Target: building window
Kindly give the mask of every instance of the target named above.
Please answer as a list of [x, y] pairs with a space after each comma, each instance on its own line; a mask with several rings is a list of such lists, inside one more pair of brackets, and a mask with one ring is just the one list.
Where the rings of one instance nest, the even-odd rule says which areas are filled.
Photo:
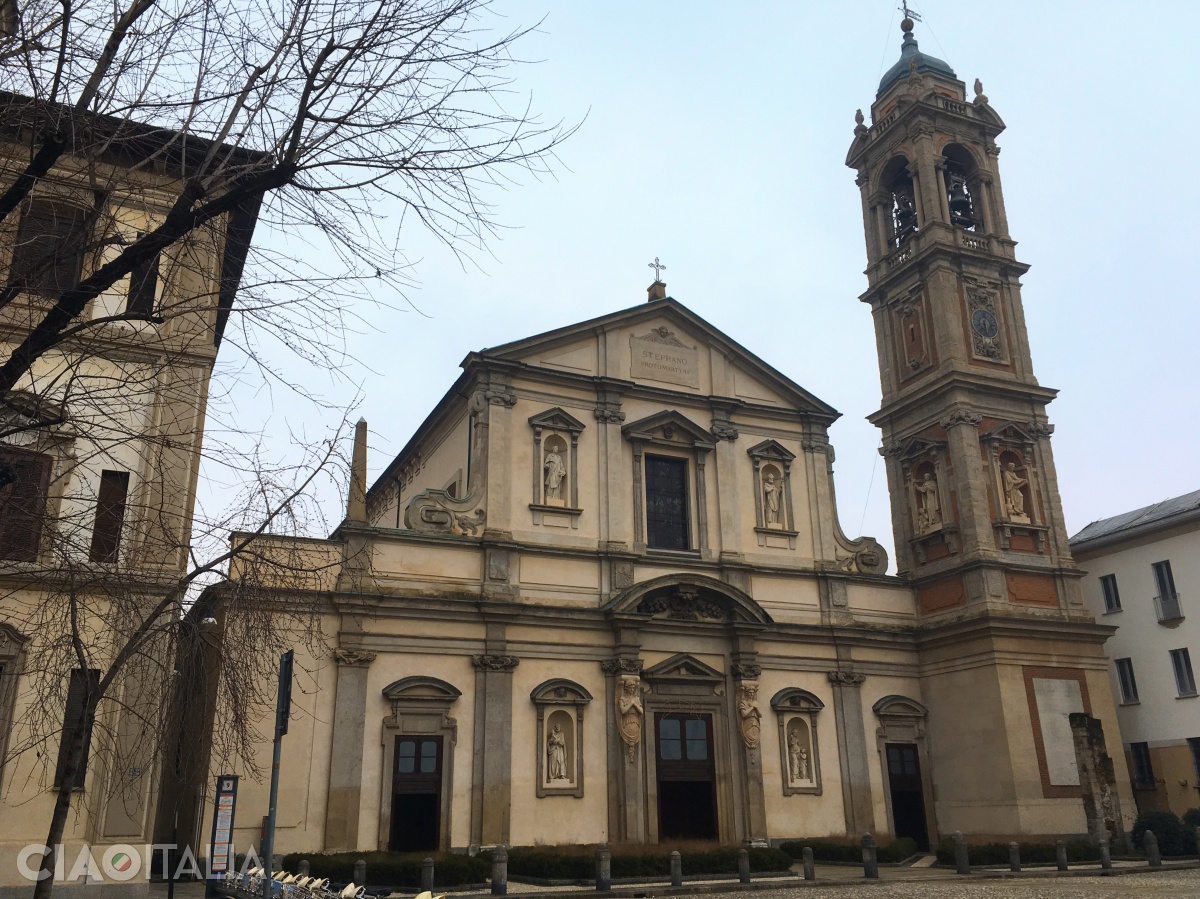
[[[154, 311], [156, 304], [156, 293], [159, 276], [159, 254], [139, 264], [130, 274], [129, 289], [127, 297], [126, 312], [130, 314], [149, 316]], [[143, 237], [144, 233], [138, 232], [138, 240]]]
[[1138, 789], [1151, 790], [1155, 789], [1155, 779], [1147, 742], [1131, 743], [1130, 749], [1133, 761], [1133, 786]]
[[1177, 598], [1170, 560], [1153, 563], [1153, 567], [1159, 598], [1165, 602]]
[[688, 517], [688, 481], [686, 460], [678, 458], [646, 455], [646, 503], [647, 545], [651, 548], [673, 550], [686, 550], [690, 548]]
[[1108, 574], [1100, 577], [1100, 583], [1103, 593], [1104, 604], [1106, 613], [1110, 613], [1117, 612], [1122, 610], [1118, 588], [1115, 574]]
[[[99, 669], [77, 670], [71, 672], [54, 783], [54, 788], [60, 790], [66, 789], [75, 790], [83, 789], [89, 756], [90, 728], [81, 718], [90, 698], [99, 689], [100, 673]], [[73, 783], [68, 784], [66, 774], [67, 755], [72, 741], [82, 728], [84, 733], [83, 753]]]
[[13, 449], [0, 449], [0, 559], [19, 561], [36, 561], [39, 551], [52, 465], [50, 456]]
[[9, 281], [27, 291], [56, 296], [78, 283], [82, 265], [83, 231], [87, 215], [86, 211], [79, 207], [35, 198], [28, 206], [21, 219], [13, 252]]
[[1122, 658], [1115, 661], [1122, 700], [1122, 704], [1131, 704], [1139, 702], [1137, 687], [1131, 658]]
[[1181, 648], [1169, 651], [1171, 658], [1176, 682], [1178, 695], [1182, 697], [1197, 695], [1196, 685], [1188, 648]]
[[108, 563], [117, 561], [120, 545], [121, 534], [124, 521], [129, 483], [129, 472], [105, 470], [101, 474], [101, 479], [97, 499], [96, 515], [90, 552], [91, 561], [96, 562]]
[[1197, 779], [1200, 780], [1200, 737], [1188, 738], [1187, 742], [1192, 755], [1193, 764]]

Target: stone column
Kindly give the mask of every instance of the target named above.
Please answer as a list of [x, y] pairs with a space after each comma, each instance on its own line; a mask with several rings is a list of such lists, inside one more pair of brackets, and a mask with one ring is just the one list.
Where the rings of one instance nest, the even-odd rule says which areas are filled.
[[610, 795], [615, 794], [616, 803], [610, 802], [610, 842], [645, 842], [647, 838], [645, 800], [646, 792], [643, 762], [644, 732], [647, 725], [642, 702], [642, 684], [640, 676], [643, 664], [640, 659], [624, 655], [601, 663], [606, 679], [609, 742], [608, 779]]
[[992, 530], [991, 514], [988, 504], [988, 488], [985, 464], [980, 455], [978, 426], [982, 419], [978, 413], [961, 409], [950, 412], [940, 423], [947, 433], [950, 460], [954, 471], [963, 555], [982, 552], [995, 556], [995, 545]]
[[860, 833], [874, 829], [873, 808], [866, 737], [863, 719], [863, 708], [860, 688], [865, 679], [864, 675], [845, 670], [828, 671], [828, 678], [833, 687], [835, 725], [837, 734], [846, 828], [847, 833]]
[[351, 851], [363, 848], [358, 845], [366, 713], [368, 670], [377, 653], [363, 650], [340, 648], [334, 651], [337, 667], [335, 705], [332, 728], [332, 748], [329, 774], [324, 839], [324, 851]]
[[[471, 836], [473, 844], [486, 846], [508, 844], [510, 831], [511, 781], [512, 673], [519, 663], [517, 656], [489, 652], [471, 657], [476, 674]], [[503, 626], [489, 625], [488, 649], [492, 648], [492, 630]]]

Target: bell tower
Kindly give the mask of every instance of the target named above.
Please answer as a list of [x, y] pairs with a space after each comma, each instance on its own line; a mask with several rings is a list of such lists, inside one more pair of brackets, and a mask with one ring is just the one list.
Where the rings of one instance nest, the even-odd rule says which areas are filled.
[[921, 52], [906, 17], [901, 58], [882, 78], [868, 127], [860, 113], [847, 163], [859, 173], [867, 248], [869, 288], [860, 298], [872, 307], [883, 391], [881, 408], [870, 419], [882, 429], [899, 571], [917, 585], [922, 616], [959, 609], [1005, 611], [1033, 608], [1070, 617], [1085, 616], [1057, 489], [1046, 408], [1057, 392], [1039, 385], [1034, 377], [1018, 281], [1028, 267], [1016, 260], [1005, 214], [995, 139], [1005, 127], [976, 80], [974, 101], [966, 100], [965, 87], [946, 63]]
[[923, 698], [929, 707], [928, 729], [938, 831], [983, 834], [1071, 833], [1085, 830], [1081, 783], [1067, 717], [1074, 710], [1102, 720], [1112, 746], [1120, 744], [1102, 647], [1112, 628], [1097, 625], [1084, 608], [1059, 497], [1046, 410], [1057, 391], [1041, 386], [1034, 376], [1019, 283], [1029, 268], [1017, 260], [1005, 213], [996, 139], [1006, 127], [976, 80], [972, 100], [948, 63], [921, 52], [906, 15], [900, 59], [882, 78], [868, 124], [860, 110], [846, 164], [858, 172], [866, 242], [868, 288], [861, 298], [873, 311], [883, 402], [870, 419], [882, 432], [899, 574], [914, 586]]

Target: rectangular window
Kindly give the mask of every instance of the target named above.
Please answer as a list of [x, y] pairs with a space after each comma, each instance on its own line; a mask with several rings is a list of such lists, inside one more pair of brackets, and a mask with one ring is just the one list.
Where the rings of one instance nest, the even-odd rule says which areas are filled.
[[646, 499], [647, 545], [652, 548], [674, 550], [690, 550], [687, 492], [688, 488], [687, 463], [684, 459], [647, 455], [646, 460]]
[[1170, 560], [1153, 563], [1153, 567], [1159, 599], [1166, 601], [1173, 600], [1176, 596], [1175, 586]]
[[1192, 755], [1192, 758], [1197, 779], [1200, 780], [1200, 736], [1193, 738], [1188, 738], [1187, 742]]
[[79, 207], [35, 198], [23, 214], [18, 229], [9, 276], [9, 283], [19, 283], [26, 291], [55, 296], [74, 286], [79, 281], [83, 255], [83, 230], [87, 215], [86, 211]]
[[1122, 610], [1115, 573], [1099, 577], [1100, 583], [1103, 593], [1105, 611], [1109, 613], [1121, 611]]
[[1189, 651], [1186, 647], [1169, 651], [1172, 663], [1179, 696], [1195, 696], [1197, 692]]
[[36, 561], [39, 553], [41, 535], [44, 523], [51, 470], [51, 458], [45, 455], [10, 449], [0, 449], [0, 559], [19, 561]]
[[[83, 788], [87, 769], [90, 742], [87, 723], [81, 720], [81, 716], [88, 703], [89, 696], [93, 695], [99, 686], [100, 674], [99, 669], [77, 670], [71, 672], [54, 783], [54, 788], [59, 790], [66, 789], [77, 790]], [[72, 740], [82, 731], [86, 742], [83, 751], [73, 784], [66, 784], [66, 771], [67, 757]]]
[[129, 472], [105, 470], [101, 474], [101, 478], [97, 499], [96, 515], [90, 552], [91, 561], [96, 562], [108, 563], [117, 561], [119, 552], [121, 535], [125, 514], [129, 481]]
[[1130, 747], [1133, 760], [1133, 784], [1134, 788], [1151, 790], [1155, 788], [1155, 779], [1147, 742], [1131, 743]]
[[1122, 701], [1123, 704], [1130, 704], [1139, 702], [1137, 687], [1131, 658], [1122, 658], [1115, 661]]
[[[156, 292], [159, 275], [159, 255], [156, 254], [153, 258], [138, 265], [130, 274], [129, 289], [127, 298], [126, 311], [131, 314], [150, 315], [154, 311], [156, 304]], [[144, 236], [143, 232], [138, 232], [138, 239]]]

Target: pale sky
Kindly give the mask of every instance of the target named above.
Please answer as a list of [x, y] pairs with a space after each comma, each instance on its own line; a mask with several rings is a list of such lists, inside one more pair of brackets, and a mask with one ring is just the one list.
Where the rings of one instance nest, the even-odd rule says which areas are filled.
[[[530, 181], [493, 196], [507, 232], [466, 268], [411, 226], [401, 232], [420, 284], [409, 296], [421, 312], [380, 310], [349, 348], [365, 364], [348, 374], [364, 391], [359, 411], [370, 422], [372, 480], [399, 450], [456, 376], [466, 353], [645, 302], [651, 259], [662, 257], [669, 294], [844, 414], [831, 430], [840, 518], [847, 535], [870, 534], [891, 548], [891, 525], [878, 431], [864, 420], [881, 398], [870, 309], [856, 299], [866, 288], [861, 209], [853, 172], [843, 165], [858, 107], [868, 114], [881, 73], [900, 57], [899, 15], [889, 0], [752, 3], [549, 0], [495, 0], [514, 25], [545, 21], [524, 46], [524, 57], [541, 61], [517, 70], [515, 86], [547, 120], [587, 121], [563, 147], [556, 180]], [[1196, 451], [1200, 430], [1194, 397], [1200, 378], [1200, 324], [1193, 261], [1200, 246], [1200, 187], [1192, 158], [1200, 149], [1200, 119], [1195, 108], [1200, 3], [923, 1], [916, 33], [922, 51], [946, 60], [969, 87], [977, 76], [1008, 130], [999, 137], [1001, 178], [1018, 259], [1033, 266], [1023, 280], [1023, 297], [1037, 379], [1062, 393], [1049, 409], [1061, 494], [1071, 534], [1092, 521], [1200, 488]], [[272, 433], [283, 434], [286, 407], [268, 413]]]

